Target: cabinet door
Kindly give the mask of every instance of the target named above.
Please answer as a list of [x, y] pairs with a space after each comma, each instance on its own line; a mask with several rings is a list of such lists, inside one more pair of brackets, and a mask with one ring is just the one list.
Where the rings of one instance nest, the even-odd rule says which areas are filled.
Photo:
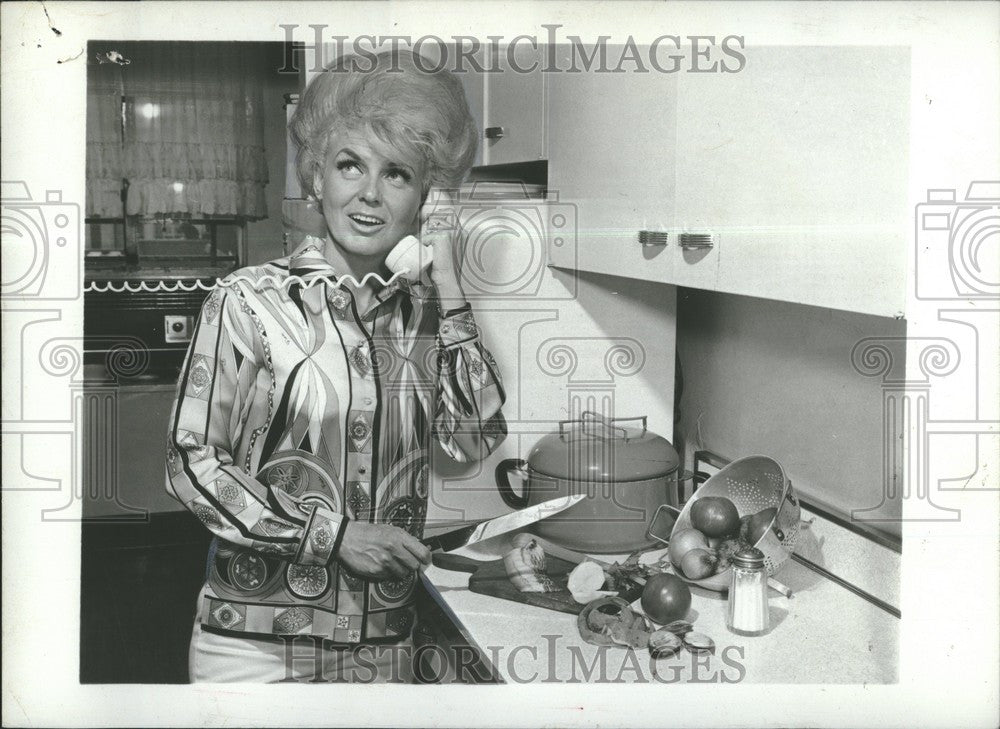
[[139, 519], [151, 514], [185, 510], [184, 506], [167, 493], [165, 482], [166, 466], [166, 436], [175, 388], [169, 385], [153, 386], [123, 386], [114, 390], [87, 391], [83, 406], [86, 426], [82, 434], [84, 499], [82, 505], [84, 518], [115, 517], [127, 519]]
[[485, 79], [484, 74], [478, 71], [470, 64], [466, 64], [464, 70], [457, 75], [462, 84], [468, 105], [475, 124], [478, 136], [478, 142], [473, 166], [478, 166], [484, 164], [484, 155], [486, 143], [483, 137], [485, 111]]
[[894, 47], [747, 47], [745, 67], [739, 73], [679, 74], [675, 163], [676, 175], [676, 224], [679, 230], [709, 230], [715, 235], [719, 257], [718, 276], [713, 288], [721, 291], [881, 315], [902, 313], [905, 299], [906, 236], [911, 224], [907, 204], [910, 86], [909, 49]]
[[577, 71], [547, 74], [549, 185], [550, 196], [563, 204], [576, 206], [576, 246], [552, 243], [550, 253], [552, 265], [643, 279], [672, 282], [674, 265], [673, 252], [662, 246], [642, 247], [637, 236], [640, 230], [668, 231], [673, 223], [675, 174], [673, 169], [677, 74], [623, 72], [611, 73], [622, 50], [607, 46], [608, 63], [602, 71], [598, 62], [583, 71], [579, 57], [572, 58], [571, 46], [558, 46], [557, 55], [559, 68], [576, 67]]
[[499, 69], [485, 74], [485, 126], [483, 142], [483, 164], [498, 164], [531, 161], [546, 158], [544, 91], [543, 47], [533, 48], [525, 44], [519, 44], [511, 48], [506, 47], [492, 48], [493, 60], [489, 68]]

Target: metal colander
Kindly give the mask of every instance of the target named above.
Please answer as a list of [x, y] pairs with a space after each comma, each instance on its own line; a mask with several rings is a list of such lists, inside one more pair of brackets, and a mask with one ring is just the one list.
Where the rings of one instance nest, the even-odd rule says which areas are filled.
[[[764, 555], [766, 571], [770, 577], [791, 557], [800, 526], [800, 504], [780, 464], [767, 456], [751, 456], [734, 461], [709, 478], [685, 505], [671, 531], [671, 539], [679, 530], [692, 527], [690, 512], [695, 501], [706, 496], [722, 496], [733, 502], [741, 518], [771, 507], [777, 508], [777, 512], [769, 527], [755, 545]], [[729, 569], [694, 583], [700, 586], [719, 591], [728, 589], [730, 580]]]

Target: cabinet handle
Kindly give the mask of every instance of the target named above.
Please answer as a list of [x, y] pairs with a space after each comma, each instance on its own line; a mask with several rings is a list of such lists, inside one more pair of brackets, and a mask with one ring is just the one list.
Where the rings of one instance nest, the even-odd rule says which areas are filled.
[[643, 230], [638, 233], [639, 242], [644, 246], [657, 246], [666, 245], [668, 241], [668, 233], [664, 231], [649, 231]]
[[500, 139], [504, 136], [505, 132], [504, 128], [501, 126], [497, 126], [493, 127], [486, 127], [484, 131], [484, 137], [487, 139]]
[[678, 235], [678, 242], [681, 247], [687, 250], [692, 249], [710, 249], [714, 247], [713, 235], [710, 233], [682, 233]]

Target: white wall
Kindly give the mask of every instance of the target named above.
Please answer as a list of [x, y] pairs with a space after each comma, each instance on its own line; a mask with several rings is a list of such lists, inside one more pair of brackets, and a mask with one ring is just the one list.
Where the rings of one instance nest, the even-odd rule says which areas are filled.
[[[472, 301], [487, 346], [495, 356], [505, 382], [507, 400], [503, 410], [511, 432], [498, 451], [481, 464], [455, 464], [437, 448], [434, 453], [435, 480], [428, 512], [428, 519], [476, 519], [507, 512], [494, 482], [494, 468], [503, 458], [526, 457], [540, 437], [558, 428], [558, 421], [589, 407], [606, 408], [618, 417], [647, 415], [650, 430], [670, 439], [673, 431], [675, 287], [593, 274], [573, 274], [541, 266], [539, 272], [539, 293], [534, 297]], [[495, 245], [494, 270], [526, 270], [511, 263], [512, 250], [504, 264], [502, 246]]]
[[883, 473], [899, 482], [902, 465], [897, 458], [883, 459], [883, 379], [862, 374], [852, 364], [852, 351], [857, 341], [872, 337], [882, 338], [899, 367], [904, 361], [906, 328], [905, 321], [795, 304], [689, 289], [678, 289], [677, 338], [683, 381], [678, 438], [686, 447], [688, 468], [696, 445], [730, 459], [757, 454], [768, 455], [780, 462], [800, 493], [849, 517], [852, 511], [878, 507], [865, 518], [882, 520], [869, 525], [899, 536], [900, 498], [883, 499]]

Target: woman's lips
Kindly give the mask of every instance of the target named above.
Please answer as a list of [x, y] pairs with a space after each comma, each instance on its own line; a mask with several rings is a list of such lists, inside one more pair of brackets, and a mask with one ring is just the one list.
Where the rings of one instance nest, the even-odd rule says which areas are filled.
[[369, 228], [373, 228], [384, 224], [384, 220], [376, 216], [354, 213], [347, 216], [357, 224]]
[[347, 216], [351, 223], [351, 227], [358, 233], [367, 236], [373, 235], [381, 230], [385, 225], [384, 221], [376, 216], [361, 214], [348, 214]]

